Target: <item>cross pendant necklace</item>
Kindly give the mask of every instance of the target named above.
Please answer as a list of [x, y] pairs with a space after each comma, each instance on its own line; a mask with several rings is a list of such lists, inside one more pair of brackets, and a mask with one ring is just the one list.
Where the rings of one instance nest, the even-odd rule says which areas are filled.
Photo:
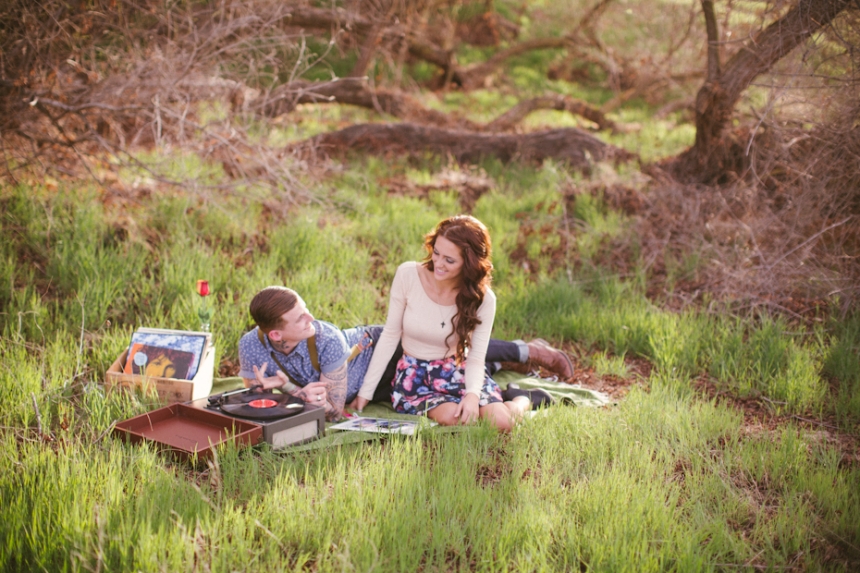
[[[444, 329], [446, 325], [446, 321], [444, 317], [443, 305], [441, 303], [434, 300], [433, 302], [436, 303], [438, 309], [440, 314], [440, 318], [442, 318], [441, 324], [441, 328]], [[434, 294], [436, 295], [436, 299], [441, 301], [443, 297], [439, 294], [438, 286], [434, 284], [433, 286]]]

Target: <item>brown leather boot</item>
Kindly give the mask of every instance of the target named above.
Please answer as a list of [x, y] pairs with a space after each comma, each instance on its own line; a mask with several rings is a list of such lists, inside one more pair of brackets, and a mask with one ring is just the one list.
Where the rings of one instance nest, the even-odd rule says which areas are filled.
[[557, 375], [562, 379], [568, 379], [572, 377], [574, 372], [574, 368], [571, 359], [563, 352], [554, 348], [544, 340], [539, 338], [527, 343], [529, 351], [529, 365], [534, 365], [545, 369]]

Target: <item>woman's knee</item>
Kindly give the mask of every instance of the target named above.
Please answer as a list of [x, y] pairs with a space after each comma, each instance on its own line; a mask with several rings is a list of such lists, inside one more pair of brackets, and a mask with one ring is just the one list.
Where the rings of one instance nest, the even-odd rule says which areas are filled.
[[455, 416], [456, 408], [457, 405], [453, 403], [444, 403], [437, 406], [427, 412], [427, 416], [432, 420], [441, 425], [446, 426], [450, 426], [459, 424], [459, 418]]
[[512, 411], [503, 403], [493, 403], [480, 408], [480, 417], [489, 421], [499, 430], [505, 432], [510, 432], [515, 424], [516, 421]]

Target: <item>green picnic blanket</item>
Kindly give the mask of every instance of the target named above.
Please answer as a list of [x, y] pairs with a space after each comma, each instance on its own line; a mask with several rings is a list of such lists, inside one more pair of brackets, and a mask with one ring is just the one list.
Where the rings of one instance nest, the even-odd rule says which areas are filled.
[[[493, 379], [504, 389], [511, 383], [515, 383], [524, 389], [539, 388], [545, 390], [553, 397], [554, 407], [565, 406], [583, 406], [598, 407], [614, 404], [606, 394], [578, 386], [530, 376], [510, 371], [501, 371], [493, 374]], [[334, 446], [384, 439], [387, 434], [353, 431], [326, 431], [326, 436], [308, 443], [279, 450], [287, 453], [319, 449]], [[395, 413], [390, 403], [372, 403], [367, 405], [360, 416], [366, 417], [408, 420], [416, 420], [415, 416]], [[214, 379], [213, 383], [212, 394], [215, 394], [243, 387], [242, 379], [238, 377]], [[451, 432], [464, 431], [464, 427], [447, 427], [435, 426], [427, 431], [440, 432]], [[327, 428], [334, 424], [327, 422]]]

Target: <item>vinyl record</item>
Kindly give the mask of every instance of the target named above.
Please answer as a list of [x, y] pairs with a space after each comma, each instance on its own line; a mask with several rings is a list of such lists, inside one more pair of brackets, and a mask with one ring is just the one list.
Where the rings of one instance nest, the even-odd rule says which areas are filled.
[[287, 394], [281, 394], [266, 392], [261, 393], [253, 392], [243, 392], [243, 393], [231, 395], [223, 399], [220, 405], [222, 411], [231, 415], [246, 418], [260, 420], [280, 419], [300, 413], [304, 410], [304, 402], [300, 399]]

